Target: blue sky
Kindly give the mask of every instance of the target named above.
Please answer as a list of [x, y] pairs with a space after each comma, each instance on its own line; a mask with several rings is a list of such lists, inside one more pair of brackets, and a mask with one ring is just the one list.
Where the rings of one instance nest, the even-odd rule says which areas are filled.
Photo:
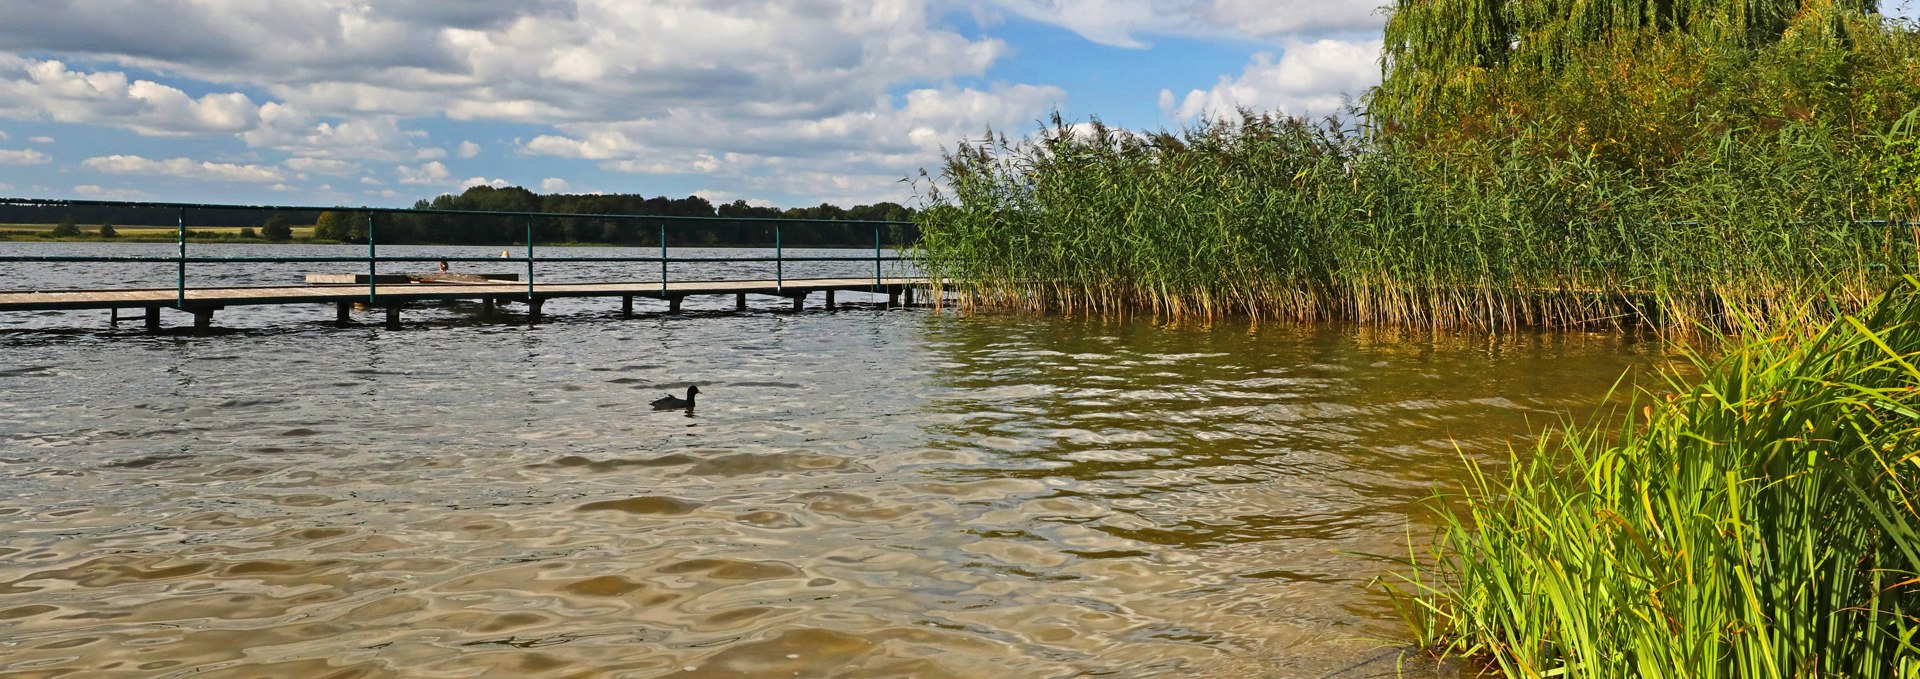
[[[1053, 111], [1134, 128], [1178, 127], [1211, 112], [1242, 106], [1300, 114], [1326, 114], [1376, 81], [1380, 0], [251, 0], [8, 0], [0, 5], [0, 196], [291, 204], [400, 206], [477, 184], [518, 185], [545, 192], [640, 193], [783, 206], [913, 200], [913, 187], [901, 180], [938, 165], [941, 151], [990, 127], [1019, 137]], [[1888, 12], [1914, 17], [1911, 2], [1893, 2]]]

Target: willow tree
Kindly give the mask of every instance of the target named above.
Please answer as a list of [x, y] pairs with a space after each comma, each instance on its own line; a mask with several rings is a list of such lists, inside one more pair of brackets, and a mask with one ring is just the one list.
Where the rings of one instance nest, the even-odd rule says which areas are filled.
[[1370, 112], [1379, 119], [1400, 124], [1414, 124], [1427, 115], [1456, 113], [1459, 106], [1485, 97], [1488, 87], [1507, 77], [1562, 73], [1570, 65], [1592, 64], [1596, 53], [1608, 50], [1640, 50], [1656, 43], [1685, 44], [1701, 51], [1750, 51], [1763, 48], [1794, 32], [1845, 41], [1849, 25], [1875, 13], [1877, 0], [1436, 0], [1397, 0], [1384, 32], [1383, 84], [1371, 96]]

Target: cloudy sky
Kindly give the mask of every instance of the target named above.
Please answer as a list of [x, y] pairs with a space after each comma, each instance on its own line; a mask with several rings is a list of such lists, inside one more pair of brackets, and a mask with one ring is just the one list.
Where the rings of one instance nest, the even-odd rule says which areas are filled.
[[1328, 112], [1378, 80], [1378, 0], [348, 0], [5, 0], [0, 3], [0, 196], [338, 205], [402, 205], [476, 184], [519, 185], [540, 191], [643, 193], [784, 206], [910, 200], [914, 189], [901, 180], [937, 163], [942, 149], [989, 128], [1026, 135], [1051, 111], [1138, 128], [1176, 127], [1210, 111], [1246, 106], [1307, 114]]

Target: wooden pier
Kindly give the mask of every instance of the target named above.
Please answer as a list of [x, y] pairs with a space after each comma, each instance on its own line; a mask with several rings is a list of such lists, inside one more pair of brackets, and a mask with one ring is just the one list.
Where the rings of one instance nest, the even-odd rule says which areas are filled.
[[[525, 302], [529, 322], [540, 322], [545, 301], [558, 298], [620, 298], [622, 316], [633, 316], [635, 297], [667, 301], [668, 313], [680, 312], [684, 298], [701, 295], [734, 295], [736, 310], [745, 311], [750, 294], [783, 298], [798, 312], [813, 293], [823, 293], [827, 309], [836, 307], [836, 292], [886, 295], [887, 305], [911, 304], [916, 290], [932, 287], [926, 278], [883, 275], [890, 263], [898, 273], [910, 274], [902, 249], [911, 246], [915, 225], [907, 221], [541, 212], [508, 212], [360, 207], [349, 210], [360, 226], [354, 238], [364, 238], [365, 256], [349, 256], [339, 250], [269, 256], [225, 249], [216, 255], [188, 252], [192, 220], [264, 218], [265, 214], [319, 214], [345, 208], [0, 198], [0, 204], [51, 216], [101, 208], [152, 212], [176, 225], [176, 246], [168, 256], [41, 253], [28, 249], [0, 250], [0, 264], [38, 263], [171, 265], [177, 282], [172, 288], [0, 291], [0, 312], [107, 309], [115, 326], [122, 320], [142, 320], [149, 330], [161, 330], [161, 309], [171, 308], [193, 315], [196, 330], [211, 330], [216, 312], [234, 306], [307, 304], [334, 305], [337, 324], [348, 325], [354, 305], [385, 309], [387, 328], [400, 328], [402, 311], [408, 304], [457, 300], [478, 300], [489, 314], [502, 302]], [[458, 228], [463, 223], [524, 223], [524, 238], [497, 258], [466, 256], [381, 256], [382, 236], [397, 219], [430, 219]], [[646, 256], [585, 250], [538, 257], [541, 228], [553, 239], [560, 223], [580, 219], [637, 226], [628, 235], [654, 235]], [[324, 268], [353, 264], [365, 273], [308, 273], [304, 285], [236, 287], [189, 287], [189, 268], [209, 265], [230, 266], [256, 263], [301, 264]], [[770, 236], [771, 248], [748, 241], [752, 250], [720, 253], [676, 253], [687, 237], [674, 234], [695, 228], [710, 237], [714, 227], [753, 227]], [[535, 275], [582, 264], [618, 264], [639, 272], [658, 267], [659, 279], [651, 281], [574, 283], [544, 282]], [[771, 264], [771, 280], [671, 280], [674, 265]], [[475, 266], [511, 266], [522, 273], [453, 273], [447, 269], [453, 263]], [[787, 254], [796, 233], [809, 250], [823, 248], [840, 252]], [[810, 266], [821, 278], [793, 278], [787, 266]], [[440, 272], [413, 274], [393, 271], [438, 262]], [[847, 235], [871, 230], [872, 240], [849, 245]], [[872, 276], [847, 276], [845, 271], [870, 266]], [[487, 248], [508, 244], [491, 240]], [[707, 238], [697, 248], [713, 247]]]
[[[831, 278], [740, 281], [563, 283], [470, 282], [462, 281], [401, 283], [377, 286], [372, 292], [363, 284], [209, 288], [42, 291], [0, 291], [0, 312], [19, 311], [112, 309], [114, 320], [142, 320], [148, 330], [161, 330], [160, 308], [173, 308], [193, 314], [196, 330], [211, 329], [215, 312], [230, 306], [306, 304], [333, 304], [337, 324], [348, 325], [350, 309], [357, 304], [385, 308], [387, 328], [399, 329], [402, 309], [409, 303], [455, 300], [478, 300], [491, 312], [500, 302], [526, 302], [529, 322], [539, 322], [545, 300], [559, 298], [620, 298], [623, 316], [632, 316], [635, 297], [668, 301], [670, 314], [678, 312], [685, 297], [700, 295], [734, 295], [737, 310], [746, 311], [748, 295], [781, 297], [789, 301], [792, 311], [802, 310], [811, 294], [824, 293], [825, 308], [836, 308], [836, 292], [886, 294], [889, 306], [912, 305], [915, 291], [929, 286], [924, 278]], [[121, 317], [120, 310], [137, 310], [143, 315]]]

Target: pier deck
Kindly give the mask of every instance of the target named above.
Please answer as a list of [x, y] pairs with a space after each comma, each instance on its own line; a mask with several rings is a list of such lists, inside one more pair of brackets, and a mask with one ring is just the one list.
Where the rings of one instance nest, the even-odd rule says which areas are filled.
[[539, 321], [543, 301], [556, 298], [621, 297], [623, 312], [630, 316], [634, 297], [668, 300], [671, 311], [678, 312], [682, 298], [698, 295], [736, 295], [736, 309], [746, 309], [746, 295], [776, 296], [791, 300], [793, 310], [801, 310], [811, 293], [825, 293], [827, 307], [834, 307], [836, 291], [887, 294], [889, 305], [898, 304], [903, 294], [910, 305], [914, 289], [928, 286], [927, 279], [897, 277], [672, 282], [536, 283], [408, 283], [376, 286], [371, 295], [364, 285], [319, 285], [244, 287], [147, 289], [33, 291], [0, 291], [0, 312], [17, 311], [108, 309], [144, 309], [147, 327], [157, 330], [160, 308], [174, 308], [195, 314], [195, 327], [208, 329], [214, 312], [228, 306], [306, 304], [336, 304], [338, 321], [344, 323], [351, 305], [362, 304], [386, 307], [389, 327], [398, 327], [400, 310], [408, 302], [455, 300], [482, 300], [489, 308], [502, 301], [527, 302], [530, 320]]

